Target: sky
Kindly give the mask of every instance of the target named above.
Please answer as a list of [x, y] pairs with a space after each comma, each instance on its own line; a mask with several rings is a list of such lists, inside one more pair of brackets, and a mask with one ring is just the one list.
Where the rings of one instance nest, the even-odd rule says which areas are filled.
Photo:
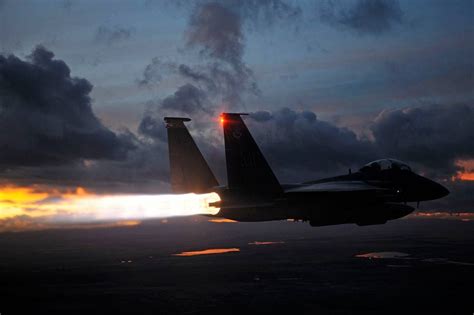
[[0, 181], [4, 186], [33, 187], [35, 191], [70, 191], [80, 187], [97, 192], [156, 193], [169, 191], [168, 156], [163, 116], [178, 115], [192, 118], [189, 128], [221, 183], [226, 183], [222, 133], [217, 116], [224, 111], [250, 112], [246, 121], [280, 181], [298, 182], [347, 172], [379, 158], [392, 157], [407, 161], [415, 171], [441, 182], [452, 191], [449, 197], [432, 203], [428, 210], [474, 211], [474, 1], [372, 0], [319, 1], [269, 0], [176, 1], [154, 0], [132, 1], [0, 0]]

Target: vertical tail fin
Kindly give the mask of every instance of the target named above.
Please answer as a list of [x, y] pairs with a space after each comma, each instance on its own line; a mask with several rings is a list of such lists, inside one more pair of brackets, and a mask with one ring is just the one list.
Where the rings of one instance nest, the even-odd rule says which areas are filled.
[[218, 186], [218, 182], [189, 132], [183, 123], [192, 120], [188, 118], [170, 117], [165, 117], [166, 126], [168, 135], [168, 142], [172, 191], [175, 193], [201, 193], [210, 192], [213, 187]]
[[230, 189], [245, 191], [250, 193], [275, 194], [281, 193], [282, 189], [278, 181], [242, 119], [240, 113], [222, 113], [221, 120], [224, 130], [225, 148], [227, 168], [228, 185]]

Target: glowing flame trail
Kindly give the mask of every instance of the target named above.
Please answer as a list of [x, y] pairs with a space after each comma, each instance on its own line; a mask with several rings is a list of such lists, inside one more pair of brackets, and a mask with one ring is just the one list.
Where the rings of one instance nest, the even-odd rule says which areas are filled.
[[219, 196], [214, 193], [198, 195], [196, 194], [172, 195], [129, 195], [107, 196], [89, 197], [77, 199], [67, 203], [58, 205], [58, 213], [49, 219], [53, 222], [84, 222], [105, 221], [128, 220], [139, 220], [177, 216], [184, 216], [200, 214], [215, 214], [219, 212], [219, 208], [209, 206], [209, 203], [215, 202], [220, 200]]
[[58, 197], [47, 192], [40, 193], [28, 188], [9, 188], [3, 189], [4, 195], [0, 194], [0, 231], [36, 229], [40, 228], [63, 227], [67, 225], [89, 223], [94, 224], [108, 222], [112, 225], [123, 225], [116, 223], [136, 222], [132, 220], [142, 220], [178, 216], [185, 216], [201, 214], [208, 214], [213, 215], [219, 213], [219, 209], [208, 204], [221, 200], [216, 193], [200, 194], [166, 195], [107, 195], [103, 196], [86, 193], [84, 190], [78, 189], [75, 194], [62, 194]]

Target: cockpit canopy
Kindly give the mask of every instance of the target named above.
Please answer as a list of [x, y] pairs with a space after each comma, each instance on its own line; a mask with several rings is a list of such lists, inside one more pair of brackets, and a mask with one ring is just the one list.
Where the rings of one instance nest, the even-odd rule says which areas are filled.
[[411, 168], [405, 163], [401, 161], [394, 159], [381, 159], [379, 160], [373, 161], [363, 166], [360, 170], [362, 172], [378, 172], [388, 170], [392, 170], [411, 171]]

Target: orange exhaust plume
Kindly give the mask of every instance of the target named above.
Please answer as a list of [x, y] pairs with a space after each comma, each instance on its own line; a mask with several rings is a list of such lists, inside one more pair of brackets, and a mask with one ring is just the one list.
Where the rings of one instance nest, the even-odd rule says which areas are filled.
[[137, 222], [148, 219], [204, 214], [216, 214], [221, 209], [208, 205], [221, 200], [216, 193], [202, 194], [162, 195], [98, 195], [90, 193], [80, 187], [73, 190], [62, 192], [56, 189], [46, 189], [42, 187], [24, 187], [6, 186], [0, 188], [0, 231], [11, 231], [35, 229], [50, 228], [69, 225], [75, 227], [79, 224], [108, 224], [115, 225], [119, 222]]

